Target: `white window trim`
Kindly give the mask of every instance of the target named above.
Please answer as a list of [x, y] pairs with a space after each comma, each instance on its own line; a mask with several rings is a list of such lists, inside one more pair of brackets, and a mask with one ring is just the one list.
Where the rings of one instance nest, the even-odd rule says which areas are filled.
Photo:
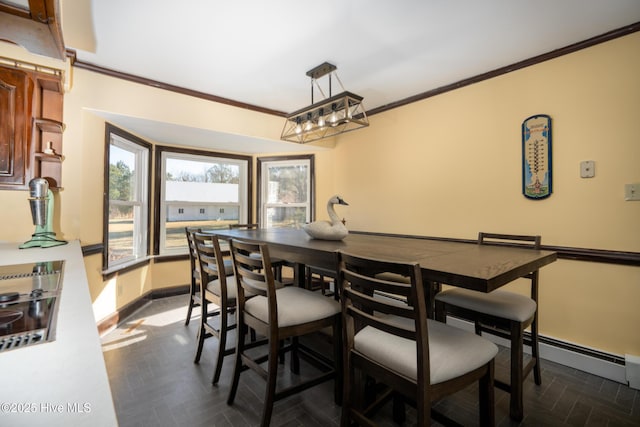
[[[289, 208], [294, 207], [306, 207], [306, 222], [311, 222], [312, 209], [311, 172], [311, 160], [307, 158], [303, 159], [294, 159], [272, 160], [262, 162], [260, 179], [261, 183], [261, 193], [262, 197], [259, 216], [259, 222], [262, 226], [266, 226], [267, 218], [267, 210], [270, 208], [285, 207]], [[268, 202], [268, 198], [269, 190], [268, 186], [269, 168], [275, 167], [300, 166], [301, 165], [308, 167], [309, 176], [307, 182], [307, 201], [296, 203], [272, 203]]]
[[116, 205], [132, 206], [137, 211], [133, 218], [138, 218], [138, 221], [134, 221], [133, 238], [133, 256], [121, 259], [113, 262], [109, 261], [104, 271], [113, 271], [141, 261], [148, 258], [148, 241], [147, 236], [149, 228], [148, 220], [149, 216], [149, 163], [150, 149], [134, 142], [130, 141], [123, 137], [112, 132], [110, 135], [110, 143], [109, 147], [114, 146], [126, 151], [133, 153], [135, 156], [135, 164], [134, 168], [135, 178], [135, 185], [133, 189], [133, 196], [131, 201], [109, 200], [109, 206]]

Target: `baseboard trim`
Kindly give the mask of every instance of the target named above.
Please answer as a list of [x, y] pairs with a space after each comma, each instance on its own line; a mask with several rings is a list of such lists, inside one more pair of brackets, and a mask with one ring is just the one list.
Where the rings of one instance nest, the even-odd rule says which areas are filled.
[[153, 290], [152, 290], [144, 294], [120, 308], [120, 309], [97, 322], [97, 326], [100, 337], [114, 329], [130, 316], [153, 300], [156, 299], [189, 293], [190, 289], [190, 285], [181, 285], [177, 286]]
[[[544, 360], [548, 360], [562, 365], [615, 381], [620, 383], [627, 384], [625, 365], [625, 357], [604, 352], [586, 347], [544, 336], [539, 336], [539, 344], [540, 358]], [[473, 332], [475, 328], [471, 322], [448, 316], [447, 321], [448, 324]], [[487, 334], [482, 336], [497, 344], [505, 347], [509, 347], [509, 342], [507, 340]], [[525, 353], [530, 354], [529, 348], [525, 346]]]

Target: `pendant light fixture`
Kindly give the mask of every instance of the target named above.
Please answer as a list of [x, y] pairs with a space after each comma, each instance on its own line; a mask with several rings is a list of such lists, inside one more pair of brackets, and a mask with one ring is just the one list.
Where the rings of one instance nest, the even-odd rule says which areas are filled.
[[[288, 115], [281, 136], [282, 140], [304, 144], [364, 127], [370, 126], [362, 103], [363, 97], [344, 90], [341, 82], [336, 73], [337, 66], [326, 62], [305, 73], [311, 78], [311, 105]], [[324, 97], [324, 94], [317, 81], [324, 76], [328, 77], [329, 85], [329, 97], [321, 101], [314, 103], [314, 87], [315, 85]], [[332, 76], [334, 76], [344, 91], [332, 97], [331, 91]]]

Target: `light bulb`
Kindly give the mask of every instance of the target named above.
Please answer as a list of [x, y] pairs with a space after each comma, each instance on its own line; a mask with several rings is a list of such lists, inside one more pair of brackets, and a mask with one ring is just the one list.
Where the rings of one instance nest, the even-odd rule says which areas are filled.
[[296, 117], [296, 125], [294, 129], [294, 130], [296, 134], [300, 134], [302, 132], [301, 119], [300, 117]]
[[320, 107], [318, 115], [318, 119], [317, 123], [320, 128], [324, 128], [325, 127], [324, 110], [325, 109], [321, 108]]
[[308, 113], [307, 115], [307, 119], [305, 123], [305, 128], [304, 126], [305, 131], [309, 131], [312, 129], [313, 125], [312, 121], [311, 120], [311, 113]]

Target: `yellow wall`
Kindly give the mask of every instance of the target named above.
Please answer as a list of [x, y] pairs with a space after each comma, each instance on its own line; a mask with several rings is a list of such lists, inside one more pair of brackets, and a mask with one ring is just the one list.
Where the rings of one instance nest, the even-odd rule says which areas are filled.
[[[334, 153], [334, 186], [350, 204], [345, 215], [351, 229], [474, 239], [480, 230], [498, 232], [543, 235], [543, 244], [562, 246], [640, 252], [640, 202], [624, 202], [624, 183], [640, 182], [640, 141], [637, 131], [640, 106], [640, 32], [630, 36], [371, 117], [371, 127], [339, 138]], [[640, 354], [640, 309], [640, 268], [562, 260], [541, 270], [540, 328], [541, 334], [619, 354]], [[534, 114], [549, 114], [553, 121], [553, 158], [554, 192], [549, 199], [535, 201], [524, 198], [521, 193], [521, 145], [520, 126], [523, 120]], [[580, 179], [580, 162], [584, 160], [595, 160], [595, 178]]]
[[[640, 252], [640, 202], [624, 202], [624, 183], [640, 182], [640, 142], [637, 125], [640, 113], [640, 33], [631, 36], [601, 45], [371, 117], [371, 127], [339, 138], [335, 154], [336, 185], [350, 203], [351, 228], [454, 237], [473, 238], [479, 230], [500, 230], [511, 233], [541, 233], [544, 244]], [[524, 198], [521, 193], [521, 122], [534, 114], [549, 114], [553, 121], [553, 158], [554, 192], [549, 199], [534, 201]], [[580, 162], [584, 160], [595, 160], [596, 177], [589, 179], [580, 178]]]
[[[634, 132], [640, 108], [640, 34], [636, 34], [371, 117], [371, 127], [340, 136], [333, 150], [316, 152], [317, 218], [326, 218], [324, 203], [334, 193], [340, 193], [351, 205], [338, 208], [350, 229], [474, 239], [479, 230], [543, 235], [543, 244], [640, 252], [640, 202], [623, 202], [624, 183], [640, 182], [640, 144]], [[102, 202], [104, 150], [104, 121], [96, 112], [102, 111], [226, 132], [278, 139], [283, 119], [127, 82], [74, 68], [69, 92], [65, 93], [63, 191], [56, 197], [60, 205], [60, 229], [66, 239], [80, 239], [83, 246], [102, 242]], [[541, 334], [618, 354], [640, 354], [640, 311], [635, 307], [640, 299], [640, 268], [561, 260], [541, 270]], [[100, 319], [150, 290], [188, 282], [187, 262], [159, 263], [103, 281], [99, 254], [85, 258], [96, 318]], [[554, 194], [546, 200], [530, 201], [521, 195], [521, 163], [520, 124], [533, 114], [549, 114], [553, 119], [553, 154]], [[0, 240], [24, 241], [33, 230], [24, 191], [0, 191], [0, 223]], [[596, 178], [580, 179], [578, 167], [582, 160], [595, 160]], [[0, 42], [0, 56], [18, 57], [26, 54]]]

